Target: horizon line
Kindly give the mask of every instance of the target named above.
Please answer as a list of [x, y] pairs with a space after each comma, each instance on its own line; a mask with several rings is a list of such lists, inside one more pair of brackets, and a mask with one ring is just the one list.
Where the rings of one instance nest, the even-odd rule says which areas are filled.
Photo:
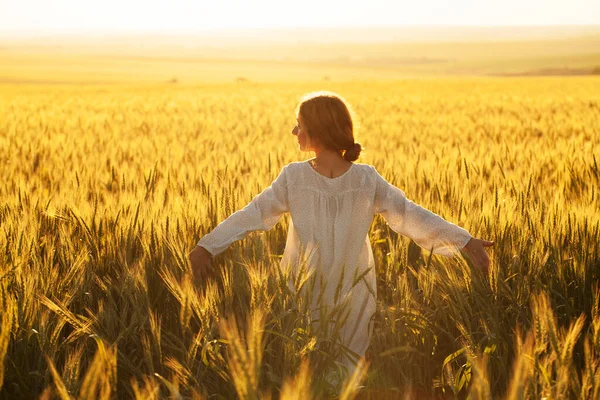
[[492, 25], [481, 25], [463, 24], [459, 25], [449, 24], [414, 24], [392, 25], [339, 25], [329, 26], [325, 25], [303, 26], [282, 26], [216, 27], [192, 29], [130, 29], [81, 29], [77, 28], [69, 29], [12, 30], [14, 29], [5, 30], [0, 27], [0, 35], [8, 35], [12, 34], [23, 35], [56, 35], [61, 36], [74, 34], [95, 35], [146, 35], [150, 34], [167, 35], [190, 34], [201, 34], [219, 32], [225, 33], [239, 31], [272, 31], [303, 30], [322, 29], [333, 30], [356, 29], [372, 29], [377, 30], [400, 29], [508, 29], [512, 28], [529, 29], [541, 29], [548, 28], [571, 29], [600, 28], [600, 23], [595, 24], [514, 24]]

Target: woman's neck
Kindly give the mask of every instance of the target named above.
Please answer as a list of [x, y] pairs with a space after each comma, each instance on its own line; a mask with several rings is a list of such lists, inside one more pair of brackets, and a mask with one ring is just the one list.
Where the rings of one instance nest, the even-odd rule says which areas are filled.
[[338, 151], [327, 149], [314, 149], [315, 157], [314, 161], [323, 166], [330, 166], [338, 164], [341, 162], [345, 163], [347, 162], [341, 155]]

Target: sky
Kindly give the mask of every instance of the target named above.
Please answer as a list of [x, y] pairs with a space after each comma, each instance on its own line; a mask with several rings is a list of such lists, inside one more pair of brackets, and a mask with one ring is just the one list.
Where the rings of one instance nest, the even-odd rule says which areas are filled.
[[291, 2], [282, 0], [163, 0], [0, 0], [0, 32], [31, 33], [124, 32], [188, 32], [235, 28], [334, 27], [346, 26], [519, 26], [562, 25], [600, 25], [600, 0], [384, 0], [303, 0]]

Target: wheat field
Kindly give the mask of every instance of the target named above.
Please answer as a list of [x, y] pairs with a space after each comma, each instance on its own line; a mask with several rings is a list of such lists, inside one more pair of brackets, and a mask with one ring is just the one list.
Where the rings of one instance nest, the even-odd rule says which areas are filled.
[[[192, 84], [96, 85], [92, 86], [1, 84], [0, 89], [0, 286], [0, 398], [114, 398], [301, 399], [330, 397], [357, 398], [600, 398], [600, 77], [478, 78], [462, 77], [380, 81]], [[311, 90], [331, 90], [342, 94], [355, 109], [359, 125], [357, 139], [366, 148], [358, 162], [373, 164], [386, 179], [404, 190], [409, 198], [469, 230], [473, 235], [494, 240], [488, 276], [472, 269], [467, 259], [432, 256], [389, 229], [381, 216], [374, 216], [370, 237], [377, 265], [378, 302], [373, 339], [362, 367], [336, 391], [324, 374], [335, 366], [336, 341], [311, 328], [305, 303], [288, 289], [289, 272], [277, 266], [285, 245], [288, 215], [269, 232], [251, 234], [214, 259], [219, 277], [200, 286], [194, 284], [187, 255], [200, 237], [270, 184], [285, 164], [311, 157], [298, 151], [292, 132], [298, 99]]]

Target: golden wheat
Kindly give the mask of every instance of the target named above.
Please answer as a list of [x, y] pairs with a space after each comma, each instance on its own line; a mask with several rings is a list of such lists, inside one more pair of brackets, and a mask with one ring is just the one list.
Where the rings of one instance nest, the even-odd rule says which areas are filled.
[[[0, 187], [0, 395], [5, 398], [59, 397], [64, 398], [209, 398], [308, 398], [327, 396], [377, 398], [393, 396], [466, 395], [471, 389], [473, 397], [502, 396], [510, 398], [596, 398], [600, 392], [600, 320], [597, 291], [600, 274], [600, 167], [600, 78], [429, 79], [389, 82], [308, 83], [181, 86], [3, 86], [0, 95], [0, 161], [3, 183]], [[195, 287], [186, 255], [200, 237], [266, 187], [286, 163], [308, 157], [298, 152], [290, 132], [295, 121], [294, 108], [301, 95], [316, 88], [341, 92], [355, 108], [359, 119], [358, 139], [366, 149], [360, 161], [372, 164], [413, 200], [470, 230], [471, 234], [495, 240], [489, 277], [474, 271], [466, 260], [432, 257], [389, 229], [382, 217], [375, 216], [370, 236], [378, 269], [378, 307], [368, 361], [339, 389], [326, 380], [342, 350], [334, 339], [312, 327], [306, 301], [289, 289], [290, 272], [278, 268], [288, 222], [285, 218], [270, 232], [251, 235], [215, 259], [219, 278]], [[311, 284], [307, 276], [296, 276], [295, 287]]]

